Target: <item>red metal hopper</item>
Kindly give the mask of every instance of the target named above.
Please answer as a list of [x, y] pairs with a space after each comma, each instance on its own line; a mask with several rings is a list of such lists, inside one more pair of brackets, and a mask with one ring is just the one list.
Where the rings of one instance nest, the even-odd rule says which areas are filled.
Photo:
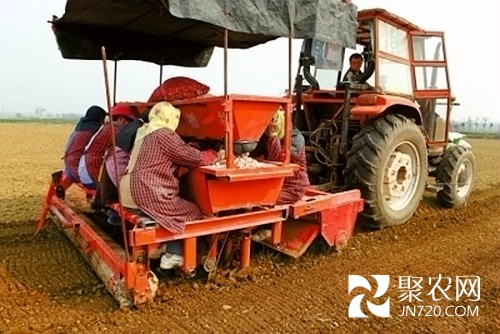
[[227, 99], [223, 96], [214, 96], [178, 101], [174, 101], [171, 103], [181, 110], [181, 118], [179, 126], [176, 131], [182, 136], [192, 137], [202, 139], [223, 139], [226, 133], [225, 112], [232, 113], [233, 121], [233, 140], [236, 142], [247, 141], [258, 141], [261, 136], [279, 107], [284, 105], [290, 101], [286, 98], [276, 98], [246, 95], [228, 95]]
[[[225, 96], [212, 96], [172, 102], [172, 104], [181, 110], [181, 121], [176, 131], [182, 136], [200, 139], [226, 139], [226, 166], [222, 167], [206, 166], [191, 170], [181, 186], [184, 197], [196, 203], [204, 214], [209, 215], [222, 211], [264, 205], [275, 205], [285, 178], [293, 175], [294, 171], [298, 169], [298, 165], [290, 164], [288, 157], [282, 162], [277, 162], [261, 165], [255, 168], [236, 168], [233, 159], [232, 143], [239, 142], [258, 141], [264, 132], [277, 110], [281, 107], [287, 111], [290, 105], [290, 99], [243, 95], [229, 95]], [[290, 143], [285, 143], [286, 148]]]
[[208, 166], [201, 167], [191, 170], [183, 179], [181, 183], [181, 192], [183, 197], [196, 203], [200, 208], [203, 214], [210, 215], [222, 211], [244, 208], [250, 208], [254, 206], [271, 205], [275, 205], [280, 192], [285, 178], [293, 175], [294, 171], [298, 169], [298, 165], [290, 164], [274, 163], [276, 164], [268, 164], [264, 167], [239, 169], [230, 169]]

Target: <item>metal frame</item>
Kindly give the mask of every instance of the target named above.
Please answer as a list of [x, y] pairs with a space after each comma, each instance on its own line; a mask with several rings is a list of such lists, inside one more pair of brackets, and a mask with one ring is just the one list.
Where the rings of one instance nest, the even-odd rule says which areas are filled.
[[[72, 185], [63, 173], [56, 173], [51, 182], [40, 215], [37, 226], [39, 232], [46, 223], [46, 217], [49, 212], [54, 216], [56, 224], [60, 227], [94, 269], [112, 296], [123, 306], [145, 303], [154, 299], [154, 292], [150, 284], [151, 277], [149, 259], [150, 253], [162, 243], [175, 240], [182, 240], [184, 247], [184, 262], [180, 270], [187, 275], [194, 274], [197, 266], [202, 265], [197, 256], [197, 238], [206, 237], [213, 242], [206, 256], [209, 260], [219, 259], [222, 253], [227, 254], [232, 252], [232, 242], [226, 243], [224, 248], [219, 250], [216, 245], [220, 235], [233, 231], [240, 231], [240, 268], [247, 268], [250, 264], [251, 241], [252, 230], [264, 226], [270, 226], [272, 233], [271, 238], [262, 242], [268, 246], [291, 256], [297, 257], [302, 255], [316, 237], [321, 234], [330, 246], [342, 247], [352, 235], [358, 212], [362, 211], [363, 203], [359, 190], [332, 194], [310, 189], [302, 200], [292, 205], [256, 206], [237, 214], [208, 217], [201, 220], [186, 222], [185, 231], [180, 234], [174, 234], [136, 213], [123, 208], [123, 221], [127, 223], [126, 243], [129, 249], [123, 249], [93, 222], [78, 214], [64, 198], [65, 191]], [[116, 203], [109, 206], [119, 212], [120, 204]]]
[[[212, 244], [205, 257], [212, 262], [223, 254], [231, 254], [233, 242], [229, 240], [219, 251], [218, 243], [222, 234], [238, 231], [240, 243], [240, 268], [247, 268], [250, 264], [252, 230], [264, 226], [270, 226], [272, 233], [269, 241], [271, 246], [285, 253], [298, 256], [304, 252], [317, 235], [322, 234], [330, 246], [342, 246], [352, 234], [357, 215], [362, 209], [363, 202], [359, 190], [334, 194], [310, 190], [304, 199], [292, 205], [275, 205], [283, 180], [292, 174], [299, 166], [290, 163], [292, 99], [292, 42], [295, 33], [291, 27], [289, 34], [289, 86], [287, 98], [273, 98], [231, 95], [227, 92], [227, 72], [228, 29], [224, 30], [224, 94], [217, 113], [224, 118], [224, 139], [226, 151], [226, 169], [217, 170], [206, 167], [197, 168], [203, 175], [195, 180], [193, 191], [205, 186], [215, 178], [216, 182], [229, 184], [235, 189], [243, 182], [252, 182], [252, 191], [259, 189], [271, 193], [275, 198], [261, 198], [245, 204], [245, 193], [239, 194], [220, 207], [212, 203], [207, 216], [201, 220], [186, 222], [184, 232], [177, 234], [171, 233], [150, 219], [125, 208], [120, 202], [107, 205], [120, 214], [124, 247], [120, 246], [105, 233], [93, 222], [80, 215], [65, 198], [65, 192], [72, 184], [62, 172], [55, 173], [48, 188], [37, 225], [37, 232], [45, 226], [48, 212], [53, 214], [56, 222], [92, 266], [109, 291], [121, 305], [141, 304], [154, 299], [155, 290], [151, 282], [154, 277], [150, 270], [150, 255], [160, 244], [175, 240], [182, 240], [184, 261], [180, 271], [192, 276], [200, 262], [197, 256], [197, 238], [207, 237]], [[256, 101], [277, 103], [285, 109], [284, 160], [270, 167], [241, 170], [235, 167], [233, 150], [235, 119], [235, 100], [248, 104]], [[105, 48], [101, 47], [108, 106], [111, 114], [111, 101], [107, 73]], [[187, 101], [171, 101], [173, 105], [182, 110], [190, 104], [199, 104], [214, 98], [200, 98]], [[212, 201], [220, 201], [221, 197], [202, 192], [204, 198]], [[130, 103], [132, 107], [141, 108], [153, 105], [147, 103]], [[265, 189], [270, 179], [280, 181], [269, 189]], [[81, 187], [89, 200], [95, 195]], [[116, 100], [116, 61], [113, 100]], [[305, 219], [306, 224], [297, 223], [297, 219]], [[237, 209], [236, 213], [230, 209]]]

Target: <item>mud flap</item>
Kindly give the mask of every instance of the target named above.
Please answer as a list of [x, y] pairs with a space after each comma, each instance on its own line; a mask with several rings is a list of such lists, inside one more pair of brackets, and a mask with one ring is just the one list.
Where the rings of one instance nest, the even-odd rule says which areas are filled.
[[330, 208], [322, 211], [319, 214], [319, 218], [321, 226], [321, 234], [330, 247], [335, 246], [338, 250], [346, 246], [348, 239], [350, 239], [353, 233], [358, 213], [362, 211], [363, 207], [363, 201], [359, 190], [353, 190], [349, 191], [333, 194], [330, 204]]
[[318, 223], [304, 218], [305, 219], [288, 220], [283, 223], [281, 232], [281, 241], [274, 246], [272, 242], [272, 237], [270, 237], [260, 241], [255, 241], [268, 247], [295, 258], [300, 257], [307, 249], [319, 234], [320, 232], [320, 227]]
[[[313, 189], [309, 189], [304, 197], [299, 201], [291, 206], [290, 214], [290, 218], [283, 222], [281, 227], [277, 229], [269, 236], [262, 240], [253, 240], [278, 251], [296, 258], [303, 254], [318, 235], [321, 234], [330, 247], [334, 246], [338, 249], [344, 248], [353, 233], [358, 213], [363, 209], [363, 201], [359, 190], [351, 190], [332, 194]], [[274, 235], [277, 230], [278, 235]]]
[[352, 236], [357, 218], [358, 213], [362, 211], [363, 207], [363, 202], [360, 191], [356, 189], [352, 190], [335, 193], [328, 193], [313, 189], [309, 189], [303, 199], [292, 205], [291, 212], [292, 216], [296, 218], [307, 214], [315, 219], [316, 224], [320, 227], [320, 232], [323, 237], [330, 247], [335, 246], [338, 250], [347, 244], [347, 240]]

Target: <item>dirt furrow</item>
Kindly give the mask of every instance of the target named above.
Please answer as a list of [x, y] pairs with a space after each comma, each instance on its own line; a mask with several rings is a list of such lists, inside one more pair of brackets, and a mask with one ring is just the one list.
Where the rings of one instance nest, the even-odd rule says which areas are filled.
[[[53, 224], [49, 224], [37, 237], [33, 236], [36, 216], [51, 172], [60, 167], [60, 152], [72, 126], [28, 125], [6, 125], [0, 123], [0, 140], [5, 144], [0, 149], [2, 155], [16, 158], [0, 163], [0, 183], [6, 185], [0, 195], [0, 333], [268, 333], [402, 333], [500, 333], [500, 274], [500, 179], [496, 167], [500, 161], [500, 150], [496, 150], [498, 140], [472, 140], [478, 168], [476, 187], [466, 208], [447, 210], [437, 205], [433, 194], [427, 193], [420, 208], [408, 224], [376, 232], [358, 232], [343, 252], [333, 252], [318, 242], [300, 258], [295, 260], [258, 246], [254, 247], [251, 272], [247, 279], [235, 282], [225, 278], [209, 283], [202, 279], [186, 280], [170, 275], [168, 280], [163, 280], [159, 294], [154, 303], [142, 306], [135, 310], [120, 310], [75, 248]], [[399, 305], [398, 276], [430, 277], [440, 276], [477, 275], [481, 280], [480, 301], [464, 301], [463, 306], [479, 306], [479, 317], [398, 317]], [[374, 287], [375, 281], [369, 275], [390, 275], [390, 288], [384, 296], [391, 298], [391, 318], [348, 319], [347, 310], [352, 297], [348, 295], [348, 274], [364, 275]], [[443, 308], [452, 305], [453, 301], [441, 300], [432, 304]], [[30, 145], [20, 145], [28, 134], [37, 139], [29, 141]], [[381, 302], [367, 293], [365, 299], [376, 304]], [[86, 202], [75, 196], [75, 203], [84, 207]], [[426, 303], [434, 302], [427, 295]]]

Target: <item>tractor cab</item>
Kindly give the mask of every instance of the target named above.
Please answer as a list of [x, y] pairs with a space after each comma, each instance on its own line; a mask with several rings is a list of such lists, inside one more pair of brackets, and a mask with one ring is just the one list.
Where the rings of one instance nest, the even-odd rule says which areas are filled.
[[[350, 91], [351, 104], [350, 120], [363, 123], [390, 111], [396, 105], [405, 105], [404, 114], [414, 119], [416, 123], [423, 126], [427, 135], [428, 146], [442, 148], [436, 152], [441, 153], [447, 141], [449, 114], [454, 101], [451, 94], [443, 32], [428, 32], [400, 17], [382, 9], [366, 9], [358, 12], [357, 44], [355, 49], [343, 48], [331, 43], [312, 40], [304, 41], [301, 54], [300, 66], [302, 71], [296, 86], [302, 93], [300, 101], [305, 103], [304, 107], [309, 126], [308, 130], [317, 126], [317, 122], [312, 122], [316, 115], [307, 115], [309, 110], [314, 109], [326, 99], [332, 107], [323, 117], [341, 116], [340, 110], [345, 104], [346, 90]], [[363, 58], [362, 74], [357, 82], [344, 82], [344, 77], [349, 68], [349, 57], [358, 52]]]

